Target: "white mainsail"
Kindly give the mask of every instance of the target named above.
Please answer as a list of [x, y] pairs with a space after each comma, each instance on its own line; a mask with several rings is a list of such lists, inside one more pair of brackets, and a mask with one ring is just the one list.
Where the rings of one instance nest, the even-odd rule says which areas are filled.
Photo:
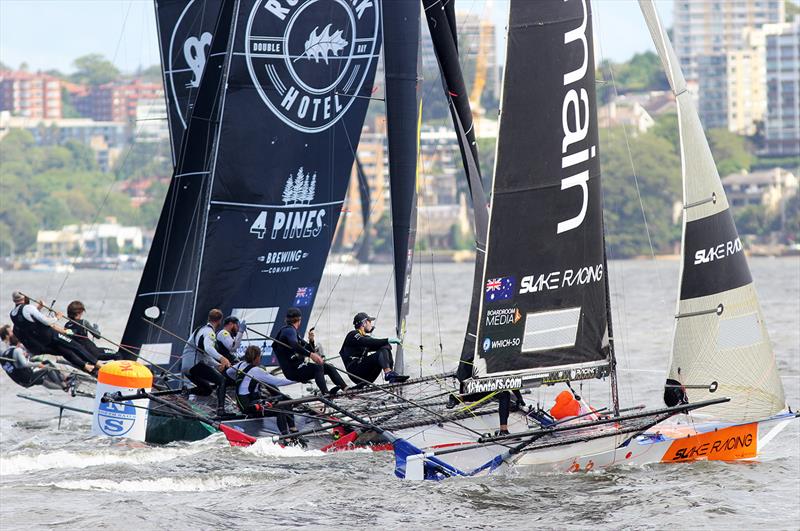
[[701, 386], [717, 382], [718, 388], [712, 397], [707, 389], [686, 389], [691, 402], [722, 396], [731, 397], [731, 402], [702, 410], [725, 420], [741, 422], [762, 419], [785, 409], [783, 388], [759, 303], [723, 188], [706, 137], [674, 51], [661, 23], [652, 0], [638, 0], [677, 101], [682, 167], [684, 214], [683, 219], [680, 287], [669, 377], [685, 385]]

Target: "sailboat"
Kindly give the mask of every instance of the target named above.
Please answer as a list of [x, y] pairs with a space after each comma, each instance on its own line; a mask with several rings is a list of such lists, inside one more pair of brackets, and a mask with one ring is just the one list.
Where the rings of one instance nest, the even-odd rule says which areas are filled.
[[[566, 422], [542, 421], [540, 412], [521, 408], [508, 419], [509, 435], [473, 435], [477, 429], [468, 422], [437, 422], [393, 433], [398, 477], [434, 479], [490, 472], [509, 464], [564, 471], [590, 470], [618, 464], [687, 461], [703, 459], [735, 460], [755, 457], [797, 414], [788, 409], [747, 263], [710, 150], [678, 63], [651, 0], [639, 1], [678, 103], [684, 195], [681, 282], [670, 371], [665, 388], [666, 409], [655, 423], [658, 411], [629, 413], [620, 409], [616, 393], [614, 349], [605, 252], [592, 69], [591, 13], [587, 0], [533, 3], [511, 0], [508, 48], [488, 239], [475, 356], [461, 356], [472, 368], [471, 377], [461, 380], [464, 394], [503, 391], [609, 376], [614, 410], [608, 416], [591, 412]], [[677, 411], [683, 405], [706, 406], [699, 413], [688, 415], [694, 408]], [[548, 50], [532, 59], [532, 50]]]

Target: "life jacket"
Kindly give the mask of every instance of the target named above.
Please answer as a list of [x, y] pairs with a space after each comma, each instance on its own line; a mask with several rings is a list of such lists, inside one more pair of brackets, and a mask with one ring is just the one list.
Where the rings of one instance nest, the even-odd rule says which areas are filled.
[[55, 331], [49, 326], [34, 320], [30, 321], [24, 317], [23, 310], [26, 304], [18, 304], [9, 315], [14, 326], [14, 333], [31, 353], [36, 354], [42, 354], [50, 343], [55, 339], [56, 335]]
[[2, 357], [7, 359], [2, 360], [2, 368], [14, 382], [23, 387], [27, 388], [33, 386], [34, 372], [30, 367], [17, 368], [10, 359], [13, 359], [13, 353], [16, 347], [13, 346], [3, 352]]
[[237, 369], [235, 381], [235, 392], [237, 405], [243, 412], [248, 413], [251, 407], [260, 397], [258, 390], [260, 384], [256, 379], [251, 377], [247, 388], [247, 393], [242, 393], [239, 391], [244, 380], [248, 375], [249, 371], [253, 369], [255, 366], [251, 364], [247, 364], [242, 370]]
[[579, 416], [581, 408], [580, 404], [571, 392], [564, 390], [555, 398], [555, 405], [550, 410], [550, 414], [554, 419], [559, 420], [569, 417]]
[[[236, 357], [226, 346], [223, 342], [218, 339], [216, 342], [216, 350], [232, 364], [236, 362]], [[230, 334], [227, 330], [223, 329], [220, 333], [220, 335], [225, 334]]]

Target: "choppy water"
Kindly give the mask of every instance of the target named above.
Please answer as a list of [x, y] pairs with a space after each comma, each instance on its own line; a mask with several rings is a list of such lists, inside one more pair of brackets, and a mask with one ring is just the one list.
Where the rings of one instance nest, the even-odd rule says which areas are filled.
[[[406, 528], [653, 528], [768, 528], [793, 529], [800, 527], [800, 423], [794, 423], [773, 442], [768, 455], [753, 463], [704, 463], [619, 468], [609, 471], [571, 475], [533, 475], [518, 471], [492, 477], [431, 483], [405, 483], [392, 476], [391, 455], [356, 452], [328, 455], [261, 444], [249, 449], [230, 448], [222, 437], [161, 447], [89, 437], [87, 416], [66, 415], [60, 429], [53, 409], [16, 398], [19, 388], [0, 375], [0, 525], [5, 529], [53, 527], [135, 529], [175, 528], [214, 529], [223, 527]], [[644, 403], [658, 405], [671, 340], [677, 261], [625, 262], [611, 263], [614, 316], [621, 361], [621, 397], [624, 404]], [[467, 315], [471, 266], [426, 263], [416, 269], [415, 304], [409, 319], [409, 343], [424, 345], [423, 357], [416, 351], [407, 353], [411, 373], [430, 372], [453, 366]], [[23, 289], [64, 307], [68, 301], [79, 297], [110, 337], [119, 339], [138, 281], [138, 272], [76, 271], [59, 290], [64, 274], [3, 272], [0, 311], [7, 316], [11, 289]], [[779, 361], [789, 404], [800, 407], [800, 259], [751, 259], [751, 265]], [[312, 322], [334, 352], [355, 311], [380, 312], [379, 331], [390, 335], [394, 304], [391, 293], [380, 303], [392, 275], [388, 267], [372, 266], [369, 276], [325, 277]], [[605, 389], [594, 384], [583, 389], [588, 399], [608, 396]], [[444, 360], [437, 354], [440, 341], [446, 354]], [[32, 394], [49, 396], [44, 390]]]

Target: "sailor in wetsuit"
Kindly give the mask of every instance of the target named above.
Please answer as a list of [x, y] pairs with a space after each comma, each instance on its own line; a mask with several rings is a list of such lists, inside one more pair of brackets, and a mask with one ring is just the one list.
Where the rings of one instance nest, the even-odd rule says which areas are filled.
[[209, 396], [215, 387], [217, 391], [217, 415], [226, 415], [225, 406], [227, 380], [223, 373], [230, 366], [230, 362], [217, 350], [216, 332], [222, 323], [223, 315], [219, 309], [213, 309], [209, 311], [207, 324], [196, 329], [190, 336], [182, 353], [181, 368], [183, 374], [197, 386], [193, 393], [202, 396]]
[[[308, 344], [298, 336], [297, 331], [300, 327], [302, 322], [302, 314], [298, 308], [291, 307], [286, 311], [286, 325], [279, 330], [272, 345], [274, 353], [285, 377], [295, 381], [307, 382], [314, 378], [317, 386], [323, 394], [335, 396], [338, 392], [346, 390], [347, 386], [334, 366], [325, 363], [323, 358], [317, 353], [310, 351]], [[325, 379], [326, 374], [336, 386], [329, 391]]]
[[30, 355], [14, 334], [10, 331], [7, 339], [9, 347], [2, 352], [2, 368], [14, 382], [23, 387], [27, 388], [37, 385], [41, 385], [49, 389], [68, 390], [69, 386], [68, 379], [64, 377], [54, 368], [50, 368], [44, 363], [33, 362], [29, 360]]
[[243, 334], [246, 329], [246, 323], [233, 316], [228, 316], [223, 322], [221, 331], [217, 335], [217, 342], [216, 347], [218, 352], [228, 360], [231, 364], [235, 364], [238, 360], [236, 353], [239, 348]]
[[[262, 353], [258, 346], [251, 345], [245, 351], [243, 360], [233, 365], [226, 370], [226, 375], [237, 382], [236, 393], [237, 404], [243, 413], [251, 417], [276, 416], [277, 425], [281, 434], [285, 435], [297, 431], [293, 415], [282, 413], [271, 412], [265, 405], [266, 401], [288, 400], [290, 398], [277, 391], [277, 387], [294, 384], [294, 381], [272, 375], [260, 366]], [[262, 390], [267, 393], [267, 399], [262, 394]]]
[[374, 317], [370, 317], [367, 313], [359, 312], [353, 319], [354, 330], [348, 332], [341, 347], [340, 354], [346, 369], [356, 384], [363, 385], [367, 382], [374, 382], [383, 371], [385, 381], [391, 383], [398, 383], [406, 381], [409, 377], [405, 375], [401, 375], [394, 371], [391, 344], [401, 344], [401, 340], [397, 338], [375, 338], [369, 335], [374, 329]]
[[99, 339], [101, 334], [96, 324], [92, 324], [87, 320], [83, 318], [85, 313], [85, 305], [80, 301], [76, 300], [69, 303], [67, 310], [67, 316], [69, 320], [65, 325], [65, 330], [70, 330], [73, 334], [72, 339], [79, 344], [97, 360], [112, 360], [120, 358], [116, 353], [109, 352], [99, 347], [93, 342], [92, 337]]
[[70, 364], [89, 373], [96, 372], [97, 360], [79, 344], [69, 337], [70, 332], [56, 324], [58, 318], [63, 316], [56, 312], [56, 319], [47, 318], [32, 304], [28, 298], [16, 290], [12, 295], [15, 306], [10, 313], [11, 320], [14, 326], [14, 333], [33, 355], [47, 353], [63, 357]]

